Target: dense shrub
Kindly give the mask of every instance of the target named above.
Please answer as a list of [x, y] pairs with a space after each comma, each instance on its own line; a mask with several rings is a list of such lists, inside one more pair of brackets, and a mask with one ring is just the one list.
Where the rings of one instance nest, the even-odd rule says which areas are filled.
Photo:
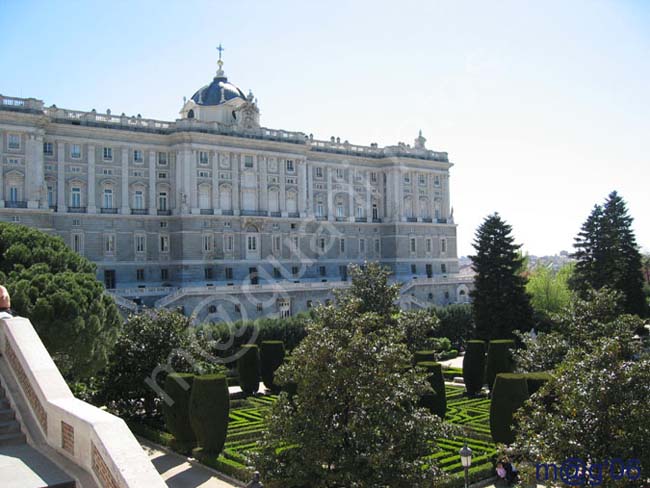
[[438, 359], [441, 360], [447, 360], [456, 358], [458, 355], [458, 350], [454, 349], [451, 349], [447, 351], [443, 351], [439, 353], [438, 354]]
[[436, 332], [436, 336], [449, 338], [452, 344], [461, 344], [473, 337], [475, 328], [471, 304], [454, 304], [443, 307], [436, 307], [430, 310], [440, 321], [439, 327]]
[[446, 394], [444, 381], [441, 364], [436, 362], [427, 361], [417, 363], [417, 366], [426, 369], [429, 374], [427, 378], [434, 392], [425, 394], [422, 398], [421, 405], [426, 407], [433, 413], [444, 419], [446, 411]]
[[414, 365], [423, 362], [436, 362], [436, 355], [435, 351], [431, 350], [423, 350], [414, 352]]
[[528, 391], [531, 396], [536, 392], [547, 382], [552, 378], [551, 374], [547, 372], [532, 372], [530, 373], [525, 373], [524, 376], [527, 382]]
[[515, 438], [513, 427], [513, 415], [516, 410], [521, 407], [529, 396], [526, 378], [524, 374], [504, 373], [497, 374], [492, 392], [492, 398], [490, 408], [490, 429], [494, 442], [509, 444], [513, 442]]
[[489, 388], [492, 389], [497, 374], [512, 372], [514, 367], [511, 351], [514, 348], [515, 344], [513, 340], [503, 339], [496, 339], [490, 341], [488, 346], [486, 372], [486, 380]]
[[173, 403], [170, 405], [167, 401], [163, 401], [162, 408], [167, 431], [171, 433], [178, 442], [186, 444], [195, 442], [196, 438], [190, 422], [189, 413], [190, 398], [194, 375], [189, 373], [170, 373], [165, 380], [165, 392]]
[[481, 390], [485, 381], [486, 347], [485, 341], [479, 340], [470, 340], [467, 344], [467, 349], [463, 358], [463, 377], [466, 390], [469, 395], [477, 395]]
[[246, 344], [242, 346], [242, 353], [238, 360], [239, 383], [243, 393], [248, 396], [255, 394], [259, 390], [260, 374], [260, 362], [259, 349], [256, 344]]
[[451, 342], [449, 338], [445, 337], [439, 337], [441, 338], [436, 338], [432, 339], [433, 350], [437, 351], [438, 352], [449, 351], [451, 348]]
[[282, 363], [284, 359], [285, 353], [284, 345], [282, 341], [275, 340], [271, 341], [262, 341], [260, 348], [261, 372], [261, 376], [265, 386], [274, 393], [278, 393], [279, 389], [278, 385], [274, 385], [274, 375], [276, 370]]
[[220, 374], [196, 376], [194, 379], [190, 397], [190, 404], [189, 411], [191, 425], [196, 437], [199, 448], [195, 453], [199, 455], [208, 453], [212, 456], [221, 452], [225, 443], [228, 426], [229, 412], [230, 405], [226, 377]]

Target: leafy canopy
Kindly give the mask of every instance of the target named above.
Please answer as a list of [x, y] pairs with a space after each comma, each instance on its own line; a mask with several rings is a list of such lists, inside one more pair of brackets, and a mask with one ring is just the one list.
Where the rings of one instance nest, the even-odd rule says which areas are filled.
[[339, 295], [337, 304], [318, 308], [315, 319], [308, 326], [308, 335], [293, 352], [289, 361], [278, 369], [277, 378], [281, 384], [293, 383], [297, 384], [297, 393], [291, 397], [283, 392], [271, 409], [267, 424], [270, 428], [262, 441], [256, 463], [269, 486], [298, 487], [346, 486], [350, 487], [427, 486], [439, 475], [439, 471], [422, 458], [433, 451], [431, 440], [446, 434], [446, 429], [438, 418], [419, 406], [420, 396], [430, 390], [424, 370], [410, 367], [411, 356], [405, 344], [404, 332], [399, 325], [399, 313], [394, 305], [398, 297], [398, 288], [387, 283], [388, 272], [377, 265], [369, 264], [365, 269], [351, 267], [352, 286], [350, 291]]
[[0, 283], [5, 284], [12, 297], [12, 306], [19, 315], [29, 318], [64, 376], [71, 382], [88, 378], [104, 367], [121, 326], [121, 319], [113, 300], [104, 293], [103, 285], [96, 280], [94, 264], [70, 250], [60, 238], [20, 225], [0, 223]]

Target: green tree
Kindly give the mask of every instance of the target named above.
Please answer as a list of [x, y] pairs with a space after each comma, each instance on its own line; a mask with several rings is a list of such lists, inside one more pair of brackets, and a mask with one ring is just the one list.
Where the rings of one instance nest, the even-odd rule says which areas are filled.
[[572, 273], [573, 265], [568, 264], [555, 271], [546, 266], [536, 266], [528, 276], [528, 281], [526, 285], [526, 290], [531, 297], [531, 304], [536, 312], [547, 315], [560, 312], [565, 307], [569, 304], [571, 297], [571, 292], [568, 285], [568, 280]]
[[125, 418], [144, 417], [156, 417], [161, 415], [161, 396], [167, 374], [174, 372], [194, 372], [198, 374], [223, 373], [223, 367], [206, 357], [207, 345], [190, 327], [190, 319], [180, 313], [164, 309], [147, 311], [143, 313], [129, 317], [111, 355], [108, 367], [102, 372], [96, 401], [106, 405], [115, 413]]
[[106, 366], [109, 354], [119, 333], [122, 321], [112, 298], [104, 294], [103, 285], [96, 280], [94, 264], [70, 250], [60, 238], [20, 225], [0, 223], [0, 282], [6, 285], [12, 297], [12, 306], [19, 315], [29, 318], [63, 375], [71, 382], [87, 379]]
[[527, 330], [533, 325], [532, 309], [530, 299], [525, 290], [526, 280], [521, 274], [523, 258], [518, 252], [521, 246], [514, 243], [514, 238], [511, 233], [512, 228], [496, 213], [487, 217], [477, 231], [473, 245], [477, 255], [470, 256], [476, 275], [472, 293], [474, 319], [476, 326], [476, 336], [485, 340], [496, 338], [510, 338], [514, 329]]
[[398, 296], [398, 288], [387, 284], [387, 272], [376, 265], [368, 265], [365, 270], [351, 267], [352, 286], [350, 291], [337, 297], [338, 304], [319, 308], [306, 337], [294, 351], [289, 361], [278, 369], [277, 379], [281, 384], [296, 383], [298, 392], [290, 398], [283, 392], [271, 409], [267, 424], [269, 429], [261, 443], [256, 465], [267, 481], [285, 487], [326, 487], [429, 486], [439, 473], [432, 461], [422, 458], [432, 451], [433, 440], [447, 434], [447, 428], [437, 417], [418, 405], [420, 396], [431, 389], [423, 370], [410, 367], [411, 356], [406, 346], [403, 330], [396, 326], [396, 309], [394, 304]]
[[589, 288], [599, 289], [605, 286], [621, 292], [625, 312], [644, 316], [647, 312], [647, 305], [643, 291], [642, 262], [632, 227], [633, 218], [629, 216], [625, 201], [615, 191], [610, 193], [603, 206], [596, 205], [582, 227], [574, 243], [575, 252], [573, 255], [577, 260], [574, 273], [569, 282], [571, 288], [584, 296]]

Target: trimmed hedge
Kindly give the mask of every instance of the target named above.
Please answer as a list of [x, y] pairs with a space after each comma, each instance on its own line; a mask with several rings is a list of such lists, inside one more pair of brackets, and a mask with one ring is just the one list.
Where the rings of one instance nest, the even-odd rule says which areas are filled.
[[445, 417], [447, 407], [445, 387], [441, 363], [426, 361], [424, 362], [420, 362], [416, 365], [423, 368], [429, 373], [428, 379], [434, 391], [423, 396], [421, 400], [421, 405], [429, 409], [434, 414], [438, 415], [443, 420]]
[[492, 390], [497, 373], [509, 373], [513, 371], [514, 365], [511, 354], [511, 349], [514, 349], [516, 343], [512, 340], [502, 339], [496, 339], [489, 342], [487, 354], [486, 379], [489, 388]]
[[526, 379], [529, 393], [531, 396], [541, 388], [546, 382], [550, 381], [552, 377], [550, 373], [546, 372], [534, 372], [530, 373], [525, 373], [524, 375]]
[[284, 342], [277, 340], [271, 341], [262, 341], [260, 349], [261, 371], [261, 376], [265, 386], [274, 393], [278, 393], [280, 389], [278, 385], [274, 384], [274, 376], [275, 372], [282, 363], [285, 355]]
[[414, 365], [422, 362], [436, 362], [436, 352], [432, 350], [421, 350], [414, 353]]
[[238, 360], [237, 364], [240, 386], [244, 395], [249, 396], [258, 392], [260, 380], [260, 358], [258, 346], [254, 344], [246, 344], [242, 346], [242, 353]]
[[495, 379], [492, 395], [492, 399], [490, 407], [490, 428], [493, 440], [497, 443], [511, 444], [514, 440], [515, 436], [513, 429], [513, 415], [516, 410], [522, 406], [529, 396], [526, 374], [504, 373], [498, 373]]
[[440, 352], [438, 355], [439, 360], [447, 360], [456, 358], [458, 355], [458, 350], [454, 349], [450, 349], [452, 350], [444, 351]]
[[218, 374], [195, 376], [190, 397], [190, 422], [196, 437], [199, 448], [195, 450], [197, 456], [209, 453], [217, 455], [222, 451], [226, 438], [228, 428], [230, 404], [226, 376]]
[[467, 349], [463, 358], [463, 376], [464, 382], [468, 395], [475, 395], [479, 393], [483, 387], [485, 376], [486, 354], [486, 345], [485, 341], [479, 340], [471, 340], [467, 342]]
[[[191, 444], [195, 442], [196, 438], [190, 422], [189, 411], [191, 391], [194, 378], [194, 374], [186, 373], [171, 373], [166, 378], [164, 388], [165, 392], [172, 400], [174, 404], [170, 405], [164, 400], [162, 406], [164, 419], [167, 431], [171, 433], [178, 442], [182, 443]], [[183, 382], [190, 386], [185, 389]]]

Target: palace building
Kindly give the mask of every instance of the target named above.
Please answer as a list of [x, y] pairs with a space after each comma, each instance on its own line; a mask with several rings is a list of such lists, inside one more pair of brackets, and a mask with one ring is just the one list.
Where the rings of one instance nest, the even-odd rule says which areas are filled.
[[378, 262], [392, 269], [393, 279], [402, 283], [402, 306], [418, 308], [467, 301], [471, 279], [457, 275], [456, 228], [450, 204], [449, 162], [447, 153], [427, 149], [421, 133], [412, 146], [402, 143], [387, 147], [355, 145], [337, 138], [318, 140], [306, 133], [262, 128], [257, 100], [227, 80], [220, 56], [216, 77], [184, 103], [177, 120], [170, 122], [110, 113], [86, 112], [49, 106], [37, 99], [0, 96], [0, 220], [27, 225], [61, 237], [74, 250], [96, 263], [98, 276], [122, 308], [134, 310], [140, 305], [181, 308], [199, 320], [233, 320], [271, 315], [287, 316], [331, 299], [333, 289], [348, 287], [347, 266], [351, 263]]

